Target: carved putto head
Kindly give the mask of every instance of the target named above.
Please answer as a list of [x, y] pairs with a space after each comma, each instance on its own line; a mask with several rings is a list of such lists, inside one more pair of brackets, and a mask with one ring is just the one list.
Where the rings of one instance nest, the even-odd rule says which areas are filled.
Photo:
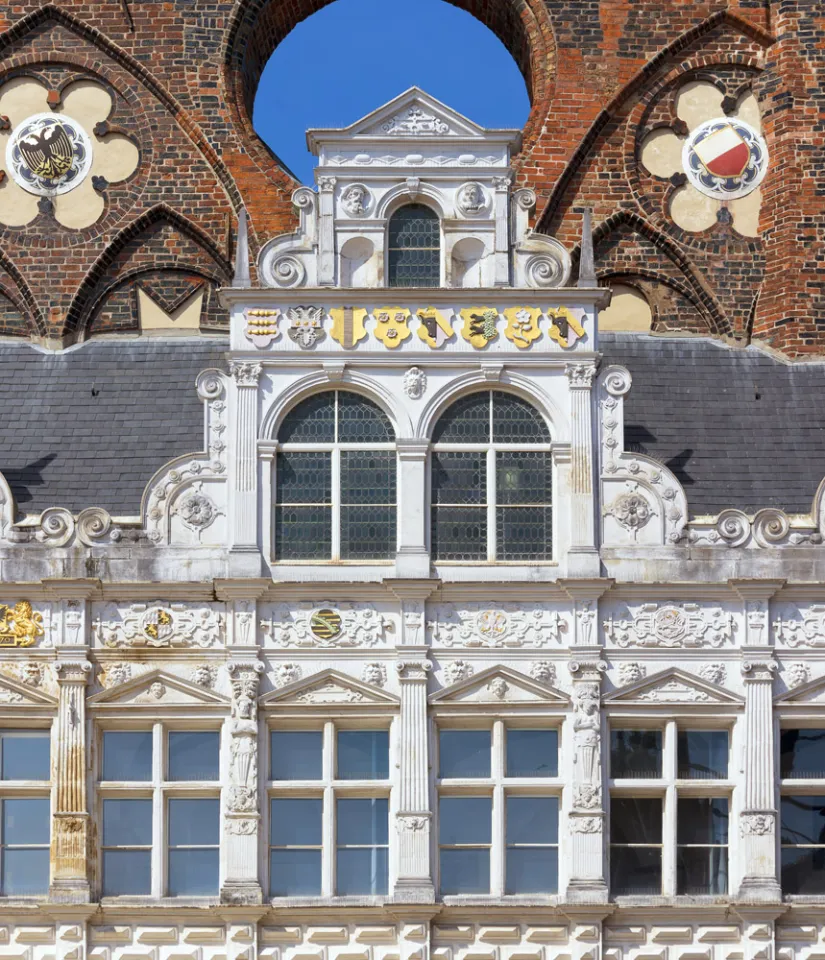
[[641, 664], [633, 662], [621, 664], [619, 668], [619, 674], [620, 684], [625, 685], [637, 682], [645, 677], [646, 673], [646, 668]]
[[548, 661], [537, 661], [532, 664], [530, 671], [530, 676], [538, 682], [550, 686], [556, 685], [556, 670], [555, 665]]
[[786, 681], [789, 688], [795, 688], [809, 681], [811, 678], [810, 668], [807, 664], [800, 662], [795, 662], [787, 665], [785, 669]]
[[366, 683], [381, 687], [383, 687], [387, 680], [386, 667], [380, 662], [371, 662], [364, 665], [362, 673], [362, 680]]

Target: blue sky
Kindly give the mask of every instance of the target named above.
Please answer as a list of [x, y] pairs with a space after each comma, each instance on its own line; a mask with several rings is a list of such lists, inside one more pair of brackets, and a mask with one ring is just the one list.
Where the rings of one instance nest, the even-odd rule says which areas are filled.
[[469, 14], [441, 0], [337, 0], [298, 25], [277, 48], [263, 74], [256, 99], [254, 121], [258, 133], [301, 181], [312, 184], [314, 160], [306, 149], [305, 130], [309, 127], [346, 126], [414, 84], [485, 127], [522, 127], [530, 110], [524, 79], [505, 47], [491, 31]]

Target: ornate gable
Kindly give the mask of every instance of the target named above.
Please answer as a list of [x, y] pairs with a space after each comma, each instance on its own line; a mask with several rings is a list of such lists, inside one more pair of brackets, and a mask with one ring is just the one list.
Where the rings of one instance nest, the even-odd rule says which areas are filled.
[[676, 668], [669, 668], [651, 676], [623, 687], [605, 696], [604, 703], [657, 705], [662, 704], [710, 704], [738, 706], [744, 702], [742, 698], [704, 680], [699, 677]]
[[88, 702], [90, 706], [103, 707], [115, 707], [134, 706], [144, 708], [197, 705], [202, 707], [210, 705], [215, 706], [228, 707], [230, 703], [229, 699], [222, 695], [206, 689], [160, 669], [153, 669], [125, 682], [107, 689], [89, 698]]
[[263, 696], [259, 701], [262, 706], [331, 706], [340, 707], [374, 705], [379, 705], [396, 707], [399, 703], [398, 698], [378, 688], [332, 669], [326, 669], [301, 680], [296, 681]]
[[570, 700], [565, 694], [552, 687], [543, 684], [513, 669], [502, 666], [493, 666], [443, 689], [430, 698], [433, 704], [445, 705], [475, 703], [500, 704], [517, 704], [538, 703], [560, 705], [566, 705]]

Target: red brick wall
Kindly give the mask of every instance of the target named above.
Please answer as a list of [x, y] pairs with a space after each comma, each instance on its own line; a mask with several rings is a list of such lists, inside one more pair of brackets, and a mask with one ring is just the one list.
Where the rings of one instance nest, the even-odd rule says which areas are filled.
[[[729, 4], [704, 0], [456, 0], [501, 37], [528, 79], [533, 105], [516, 165], [519, 181], [534, 187], [540, 198], [536, 228], [555, 233], [573, 249], [578, 239], [578, 207], [593, 206], [599, 274], [637, 282], [661, 307], [662, 328], [705, 331], [745, 343], [753, 336], [793, 355], [825, 352], [825, 291], [817, 272], [823, 257], [823, 144], [825, 13], [817, 0], [740, 0]], [[229, 276], [237, 209], [244, 202], [250, 211], [254, 246], [296, 224], [289, 198], [294, 185], [251, 127], [251, 107], [260, 72], [277, 44], [294, 25], [330, 0], [167, 0], [163, 3], [65, 1], [60, 7], [21, 0], [0, 6], [0, 80], [27, 72], [58, 88], [77, 76], [94, 76], [108, 84], [117, 101], [110, 125], [136, 138], [143, 160], [132, 180], [109, 189], [104, 217], [87, 231], [65, 231], [46, 212], [25, 229], [0, 228], [0, 290], [5, 301], [2, 331], [72, 339], [106, 327], [123, 328], [124, 288], [166, 268], [219, 285]], [[637, 161], [644, 132], [670, 117], [678, 85], [696, 77], [714, 80], [733, 98], [751, 86], [760, 98], [772, 162], [764, 187], [761, 240], [745, 239], [724, 222], [703, 234], [685, 234], [666, 215], [671, 185], [650, 179]], [[107, 313], [104, 300], [111, 295], [121, 298]]]

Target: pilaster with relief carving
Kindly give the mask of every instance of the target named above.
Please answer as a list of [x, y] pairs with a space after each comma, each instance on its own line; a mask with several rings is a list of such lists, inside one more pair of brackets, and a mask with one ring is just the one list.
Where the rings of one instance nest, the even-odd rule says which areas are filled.
[[[256, 450], [257, 426], [258, 384], [262, 369], [261, 363], [234, 360], [231, 365], [231, 373], [235, 383], [234, 452], [232, 496], [232, 552], [257, 554], [258, 546], [257, 497], [257, 461]], [[261, 571], [253, 561], [248, 570], [244, 569], [238, 573], [256, 574]]]
[[592, 388], [596, 373], [596, 365], [593, 361], [570, 362], [565, 367], [569, 386], [571, 426], [570, 499], [571, 534], [568, 570], [575, 575], [598, 575], [598, 559], [595, 535], [595, 514], [593, 465]]

